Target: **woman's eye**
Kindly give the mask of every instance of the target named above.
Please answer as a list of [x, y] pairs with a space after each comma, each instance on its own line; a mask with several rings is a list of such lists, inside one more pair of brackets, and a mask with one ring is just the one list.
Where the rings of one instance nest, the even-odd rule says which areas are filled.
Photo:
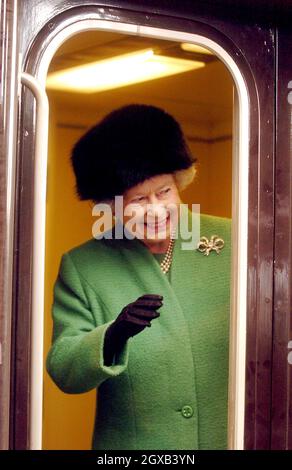
[[162, 189], [161, 194], [165, 194], [169, 192], [171, 189], [172, 188], [167, 188], [163, 190]]
[[136, 203], [141, 201], [145, 199], [146, 198], [142, 196], [138, 198], [135, 198], [133, 201], [132, 199], [132, 203]]

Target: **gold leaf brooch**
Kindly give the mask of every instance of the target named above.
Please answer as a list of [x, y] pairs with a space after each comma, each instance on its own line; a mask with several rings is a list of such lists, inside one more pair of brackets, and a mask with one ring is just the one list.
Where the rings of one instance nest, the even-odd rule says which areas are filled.
[[223, 249], [224, 245], [224, 240], [216, 235], [212, 235], [210, 240], [208, 240], [208, 238], [204, 236], [200, 238], [200, 240], [197, 245], [197, 250], [204, 253], [204, 255], [209, 255], [210, 251], [214, 250], [218, 254]]

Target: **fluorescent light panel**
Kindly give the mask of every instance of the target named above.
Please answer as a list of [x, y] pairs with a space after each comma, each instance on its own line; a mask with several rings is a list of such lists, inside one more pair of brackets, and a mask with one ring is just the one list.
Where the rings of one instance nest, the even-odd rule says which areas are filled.
[[213, 53], [209, 50], [199, 45], [194, 44], [190, 43], [183, 43], [182, 42], [181, 47], [184, 51], [197, 53], [209, 55], [213, 55]]
[[85, 93], [90, 93], [103, 91], [164, 77], [173, 75], [197, 69], [205, 66], [204, 62], [183, 59], [159, 55], [155, 55], [153, 49], [147, 49], [141, 51], [125, 54], [108, 59], [82, 65], [48, 74], [46, 85], [48, 89], [52, 89]]

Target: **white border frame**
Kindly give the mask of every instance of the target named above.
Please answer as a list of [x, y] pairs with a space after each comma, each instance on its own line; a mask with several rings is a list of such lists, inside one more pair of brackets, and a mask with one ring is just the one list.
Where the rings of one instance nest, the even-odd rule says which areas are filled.
[[[238, 133], [236, 143], [238, 151], [236, 156], [234, 151], [233, 164], [233, 190], [232, 273], [236, 275], [232, 278], [230, 346], [229, 389], [229, 449], [244, 449], [245, 377], [246, 331], [247, 262], [248, 192], [249, 130], [249, 100], [247, 88], [242, 73], [234, 60], [220, 45], [206, 37], [197, 34], [152, 27], [135, 25], [113, 21], [101, 20], [97, 13], [96, 20], [92, 14], [92, 19], [78, 19], [75, 23], [64, 26], [51, 41], [44, 52], [35, 77], [44, 91], [49, 65], [54, 55], [60, 46], [71, 37], [81, 32], [92, 30], [108, 31], [169, 40], [194, 43], [209, 49], [218, 56], [228, 69], [233, 78], [237, 92], [238, 106], [238, 121], [237, 125]], [[34, 217], [34, 256], [33, 291], [38, 293], [32, 308], [33, 327], [31, 365], [31, 382], [30, 449], [42, 449], [42, 430], [43, 412], [42, 408], [43, 382], [43, 356], [34, 352], [43, 350], [44, 327], [40, 312], [44, 312], [45, 233], [46, 215], [46, 199], [37, 197], [34, 206], [36, 217]], [[35, 154], [35, 163], [38, 173], [39, 187], [46, 188], [47, 164], [47, 157], [43, 151]], [[39, 115], [43, 126], [48, 126], [47, 117]]]

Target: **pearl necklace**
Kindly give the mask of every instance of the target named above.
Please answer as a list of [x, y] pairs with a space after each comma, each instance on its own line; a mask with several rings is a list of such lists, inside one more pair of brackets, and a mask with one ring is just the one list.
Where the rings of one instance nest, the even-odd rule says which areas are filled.
[[166, 274], [169, 270], [171, 266], [173, 257], [173, 252], [175, 240], [174, 236], [176, 232], [176, 226], [172, 231], [171, 233], [170, 242], [168, 246], [168, 248], [164, 258], [160, 263], [160, 267], [163, 273]]

